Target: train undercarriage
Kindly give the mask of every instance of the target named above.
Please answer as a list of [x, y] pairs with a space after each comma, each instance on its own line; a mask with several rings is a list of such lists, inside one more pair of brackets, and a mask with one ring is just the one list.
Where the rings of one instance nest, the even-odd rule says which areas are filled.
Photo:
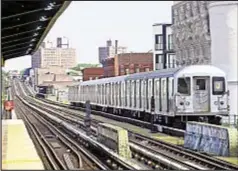
[[[189, 121], [193, 121], [200, 122], [209, 123], [217, 125], [221, 125], [221, 117], [219, 116], [210, 115], [204, 116], [199, 115], [195, 116], [174, 116], [176, 117], [161, 115], [157, 114], [153, 114], [146, 112], [138, 111], [134, 111], [126, 109], [121, 109], [109, 107], [104, 107], [96, 105], [91, 105], [92, 110], [95, 110], [104, 112], [124, 117], [135, 119], [146, 122], [160, 125], [167, 126], [180, 129], [186, 129], [186, 122]], [[85, 104], [81, 103], [71, 102], [71, 106], [81, 107], [85, 107]]]

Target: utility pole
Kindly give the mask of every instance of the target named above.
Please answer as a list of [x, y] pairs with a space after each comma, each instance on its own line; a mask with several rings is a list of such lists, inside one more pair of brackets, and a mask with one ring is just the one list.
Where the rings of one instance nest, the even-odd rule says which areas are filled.
[[85, 104], [86, 108], [86, 115], [84, 121], [84, 122], [86, 129], [86, 135], [90, 136], [91, 134], [91, 128], [90, 130], [91, 124], [91, 107], [90, 102], [88, 99]]

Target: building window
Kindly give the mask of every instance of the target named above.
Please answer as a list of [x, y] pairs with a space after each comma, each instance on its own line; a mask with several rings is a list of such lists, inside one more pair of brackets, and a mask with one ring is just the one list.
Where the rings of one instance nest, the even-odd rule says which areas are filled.
[[163, 48], [163, 35], [161, 34], [157, 35], [155, 35], [155, 50], [162, 50]]
[[127, 67], [126, 72], [127, 76], [129, 73], [129, 69]]
[[145, 68], [145, 72], [149, 72], [151, 70], [149, 68]]
[[172, 50], [173, 48], [172, 34], [169, 34], [168, 37], [168, 50]]
[[163, 63], [163, 54], [156, 54], [156, 64], [161, 63]]
[[136, 68], [136, 73], [139, 73], [140, 72], [140, 68]]
[[167, 68], [175, 68], [175, 55], [173, 54], [168, 54], [167, 59]]

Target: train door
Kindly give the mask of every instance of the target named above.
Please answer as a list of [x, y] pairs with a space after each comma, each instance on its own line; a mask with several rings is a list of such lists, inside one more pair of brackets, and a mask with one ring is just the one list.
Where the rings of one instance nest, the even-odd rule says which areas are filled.
[[130, 108], [131, 102], [131, 97], [130, 99], [131, 95], [130, 85], [131, 81], [129, 79], [127, 82], [127, 89], [126, 87], [127, 93], [127, 103], [126, 107], [129, 108]]
[[113, 106], [114, 104], [115, 88], [114, 86], [116, 85], [113, 83], [111, 83], [111, 97], [110, 95], [111, 100], [111, 104], [109, 105]]
[[161, 86], [162, 86], [161, 88], [162, 92], [161, 90], [162, 105], [162, 110], [164, 113], [167, 112], [167, 79], [166, 78], [162, 78], [161, 81], [162, 81], [161, 84], [162, 82]]
[[140, 102], [141, 98], [140, 100], [141, 95], [140, 88], [140, 80], [136, 80], [136, 101], [135, 99], [136, 104], [136, 106], [135, 104], [136, 109], [140, 109]]
[[145, 99], [146, 95], [145, 96], [146, 92], [146, 82], [147, 81], [143, 80], [141, 82], [142, 89], [141, 87], [141, 101], [142, 99], [141, 103], [141, 107], [144, 112], [145, 109], [145, 101], [146, 103]]
[[160, 79], [155, 79], [154, 84], [154, 91], [155, 105], [155, 113], [157, 113], [157, 114], [161, 111], [159, 110], [160, 108]]
[[147, 108], [148, 112], [151, 112], [151, 98], [153, 94], [153, 79], [149, 79], [148, 82], [148, 101]]
[[125, 104], [126, 102], [125, 99], [126, 101], [125, 92], [126, 94], [125, 90], [126, 92], [125, 87], [125, 81], [122, 81], [121, 84], [121, 107], [124, 108], [125, 108]]
[[210, 110], [210, 88], [209, 84], [210, 82], [210, 78], [208, 77], [193, 77], [193, 106], [194, 112], [209, 112]]
[[135, 95], [134, 86], [135, 82], [133, 79], [131, 82], [131, 106], [129, 107], [134, 108], [134, 99]]

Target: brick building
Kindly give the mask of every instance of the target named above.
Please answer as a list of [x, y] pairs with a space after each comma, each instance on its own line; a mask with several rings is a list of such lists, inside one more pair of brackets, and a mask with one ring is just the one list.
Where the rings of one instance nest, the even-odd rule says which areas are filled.
[[153, 69], [153, 53], [148, 53], [148, 52], [146, 53], [125, 53], [116, 55], [114, 61], [114, 68], [115, 76], [123, 75], [128, 74], [132, 74], [134, 73], [152, 71]]
[[103, 76], [103, 72], [104, 72], [103, 68], [99, 67], [93, 67], [91, 68], [86, 68], [82, 70], [83, 80], [83, 81], [92, 80], [96, 79], [104, 77]]
[[104, 71], [103, 74], [104, 77], [114, 77], [115, 75], [114, 59], [115, 58], [107, 58], [103, 60], [102, 59], [103, 71]]
[[108, 58], [104, 60], [103, 61], [102, 63], [104, 72], [103, 73], [104, 77], [111, 77], [123, 75], [127, 74], [131, 74], [140, 72], [151, 71], [153, 70], [153, 53], [122, 53], [124, 54], [119, 54], [117, 55], [113, 58]]

